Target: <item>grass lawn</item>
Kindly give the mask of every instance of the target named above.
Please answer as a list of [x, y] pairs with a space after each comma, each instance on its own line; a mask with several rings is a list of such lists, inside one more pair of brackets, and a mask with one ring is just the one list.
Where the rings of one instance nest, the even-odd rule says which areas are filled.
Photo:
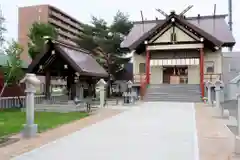
[[[63, 113], [45, 112], [35, 112], [35, 123], [39, 125], [38, 126], [39, 132], [42, 132], [48, 129], [57, 127], [58, 126], [62, 124], [68, 123], [72, 121], [80, 119], [85, 117], [88, 116], [88, 113], [78, 112]], [[25, 112], [21, 112], [20, 109], [8, 109], [4, 110], [0, 110], [0, 137], [8, 135], [13, 133], [17, 133], [21, 131], [23, 128], [23, 124], [25, 124], [26, 123]]]

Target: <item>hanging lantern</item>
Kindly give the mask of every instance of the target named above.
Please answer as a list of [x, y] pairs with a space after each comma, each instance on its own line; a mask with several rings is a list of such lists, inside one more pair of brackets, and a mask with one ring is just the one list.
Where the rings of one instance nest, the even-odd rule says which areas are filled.
[[78, 82], [79, 81], [79, 77], [77, 76], [74, 77], [74, 82]]
[[62, 81], [60, 77], [57, 79], [58, 83], [62, 83], [60, 82]]
[[75, 75], [79, 77], [81, 75], [77, 72], [75, 72]]
[[68, 69], [68, 65], [65, 64], [64, 67], [64, 69]]

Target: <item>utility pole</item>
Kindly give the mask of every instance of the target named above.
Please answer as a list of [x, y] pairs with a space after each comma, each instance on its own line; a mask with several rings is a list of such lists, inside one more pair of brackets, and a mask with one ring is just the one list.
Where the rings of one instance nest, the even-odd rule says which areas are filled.
[[[228, 4], [229, 18], [229, 23], [228, 21], [230, 31], [232, 32], [232, 27], [233, 23], [232, 18], [232, 0], [228, 0]], [[232, 47], [229, 47], [229, 51], [232, 51]]]

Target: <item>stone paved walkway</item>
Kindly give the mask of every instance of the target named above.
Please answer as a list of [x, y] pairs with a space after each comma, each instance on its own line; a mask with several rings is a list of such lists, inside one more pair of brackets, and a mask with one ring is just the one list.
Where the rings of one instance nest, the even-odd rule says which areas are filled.
[[81, 159], [86, 160], [137, 160], [199, 160], [198, 150], [197, 135], [195, 123], [195, 112], [193, 103], [180, 103], [158, 102], [142, 103], [142, 107], [137, 107], [108, 119], [102, 121], [71, 134], [39, 148], [15, 158], [15, 160], [51, 160], [55, 159], [68, 160], [77, 160]]
[[0, 148], [0, 160], [8, 160], [12, 158], [25, 152], [31, 151], [31, 150], [42, 146], [50, 142], [72, 133], [80, 130], [85, 127], [96, 123], [112, 116], [114, 116], [122, 112], [123, 111], [108, 109], [101, 109], [96, 113], [88, 117], [69, 123], [71, 124], [66, 124], [57, 128], [50, 130], [40, 134], [36, 137], [31, 139], [24, 139], [19, 135], [12, 136], [18, 138], [22, 138], [18, 142], [11, 145], [5, 146], [7, 147]]
[[199, 150], [200, 160], [235, 160], [240, 159], [240, 157], [238, 158], [233, 154], [234, 148], [234, 136], [231, 132], [224, 124], [224, 120], [219, 118], [219, 115], [217, 115], [217, 109], [200, 103], [195, 105], [196, 113], [196, 122], [198, 133]]

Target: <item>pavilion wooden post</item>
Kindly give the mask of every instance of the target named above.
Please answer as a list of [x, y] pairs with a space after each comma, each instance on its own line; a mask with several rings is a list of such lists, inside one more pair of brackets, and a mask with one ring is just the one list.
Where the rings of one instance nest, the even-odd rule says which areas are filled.
[[149, 84], [150, 84], [150, 52], [147, 46], [148, 42], [146, 41], [145, 40], [146, 54], [146, 83]]
[[200, 48], [200, 81], [201, 95], [203, 99], [204, 96], [204, 53], [203, 48]]
[[68, 96], [69, 100], [74, 100], [75, 94], [74, 85], [75, 87], [74, 77], [72, 72], [69, 72], [67, 78], [67, 82]]
[[47, 70], [45, 74], [45, 98], [46, 100], [50, 100], [50, 93], [51, 95], [50, 91], [51, 79], [50, 71]]

